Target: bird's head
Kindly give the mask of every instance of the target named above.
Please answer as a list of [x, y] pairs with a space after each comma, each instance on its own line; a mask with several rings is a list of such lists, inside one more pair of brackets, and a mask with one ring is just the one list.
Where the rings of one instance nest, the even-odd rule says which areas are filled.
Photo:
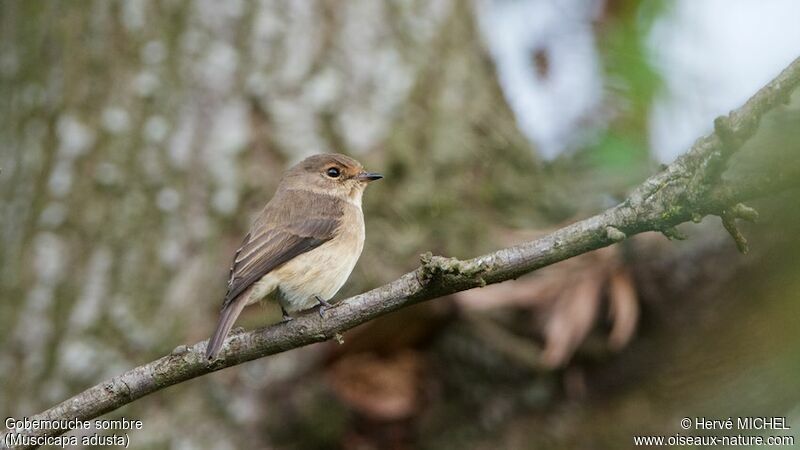
[[288, 170], [282, 182], [286, 187], [291, 188], [310, 190], [348, 199], [360, 205], [362, 193], [370, 182], [383, 178], [381, 174], [365, 171], [361, 163], [350, 157], [340, 154], [318, 154], [306, 158]]

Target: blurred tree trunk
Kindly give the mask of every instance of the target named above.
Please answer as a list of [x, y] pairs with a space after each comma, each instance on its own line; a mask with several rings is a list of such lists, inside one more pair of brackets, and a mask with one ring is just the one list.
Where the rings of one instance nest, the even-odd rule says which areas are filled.
[[[389, 174], [386, 185], [368, 199], [369, 235], [365, 258], [348, 289], [352, 292], [401, 272], [423, 248], [469, 255], [493, 246], [485, 237], [489, 221], [471, 221], [465, 202], [482, 209], [481, 214], [502, 215], [536, 189], [534, 151], [516, 130], [474, 26], [469, 2], [335, 2], [311, 2], [39, 2], [7, 2], [0, 6], [2, 43], [0, 63], [1, 126], [0, 227], [0, 339], [5, 350], [0, 357], [0, 410], [3, 416], [30, 414], [88, 385], [170, 350], [175, 345], [205, 338], [211, 329], [223, 290], [228, 261], [251, 217], [269, 197], [285, 164], [313, 152], [344, 151], [378, 165]], [[208, 386], [179, 387], [166, 394], [171, 408], [162, 409], [158, 401], [135, 404], [120, 414], [145, 418], [146, 431], [132, 437], [137, 445], [179, 443], [216, 448], [251, 446], [245, 442], [269, 442], [255, 427], [243, 435], [228, 433], [226, 421], [252, 420], [250, 413], [277, 414], [256, 402], [252, 393], [271, 382], [251, 378], [274, 363], [263, 360], [238, 373], [201, 381]], [[265, 323], [264, 310], [244, 316], [244, 325]], [[291, 367], [305, 364], [302, 351], [288, 357]], [[184, 436], [160, 431], [192, 428], [198, 433]], [[456, 226], [449, 229], [433, 225], [446, 216]], [[497, 183], [474, 183], [473, 178], [496, 179]]]

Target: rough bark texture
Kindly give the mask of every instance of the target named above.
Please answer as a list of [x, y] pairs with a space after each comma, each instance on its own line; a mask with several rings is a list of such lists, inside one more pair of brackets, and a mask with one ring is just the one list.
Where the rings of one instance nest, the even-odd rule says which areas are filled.
[[[307, 314], [289, 323], [237, 334], [229, 338], [217, 361], [208, 365], [203, 356], [205, 342], [178, 347], [169, 355], [131, 370], [95, 386], [31, 418], [44, 419], [94, 418], [161, 389], [205, 374], [248, 361], [339, 336], [344, 331], [369, 320], [407, 306], [444, 295], [511, 279], [562, 260], [610, 245], [642, 232], [659, 231], [670, 237], [680, 237], [674, 227], [686, 221], [699, 221], [707, 215], [719, 215], [741, 249], [745, 249], [745, 243], [735, 224], [736, 219], [754, 220], [756, 213], [740, 203], [773, 192], [797, 187], [800, 182], [800, 165], [794, 157], [786, 164], [767, 166], [744, 177], [725, 177], [728, 160], [758, 132], [760, 121], [771, 111], [787, 102], [800, 81], [800, 59], [798, 59], [740, 108], [715, 121], [715, 132], [697, 141], [689, 151], [659, 173], [645, 181], [622, 203], [597, 215], [563, 228], [542, 238], [467, 260], [423, 255], [421, 267], [386, 285], [347, 299], [327, 311], [324, 319], [315, 314]], [[49, 431], [33, 430], [30, 435], [46, 435]]]

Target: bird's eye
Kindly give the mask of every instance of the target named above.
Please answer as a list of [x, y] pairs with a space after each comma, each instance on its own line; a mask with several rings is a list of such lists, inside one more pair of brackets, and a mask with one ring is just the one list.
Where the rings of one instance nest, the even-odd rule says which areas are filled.
[[338, 178], [340, 175], [340, 171], [339, 169], [335, 167], [331, 167], [326, 170], [326, 175], [331, 178]]

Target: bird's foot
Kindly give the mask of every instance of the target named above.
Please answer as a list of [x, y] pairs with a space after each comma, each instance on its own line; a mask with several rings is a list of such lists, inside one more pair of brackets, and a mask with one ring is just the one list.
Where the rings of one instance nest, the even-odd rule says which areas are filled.
[[334, 305], [332, 305], [328, 302], [320, 297], [316, 295], [315, 294], [315, 299], [317, 300], [319, 304], [319, 308], [318, 310], [320, 317], [324, 318], [324, 313], [327, 309], [332, 307]]
[[295, 319], [291, 316], [289, 314], [281, 304], [281, 308], [282, 318], [281, 323], [285, 323], [293, 320]]

